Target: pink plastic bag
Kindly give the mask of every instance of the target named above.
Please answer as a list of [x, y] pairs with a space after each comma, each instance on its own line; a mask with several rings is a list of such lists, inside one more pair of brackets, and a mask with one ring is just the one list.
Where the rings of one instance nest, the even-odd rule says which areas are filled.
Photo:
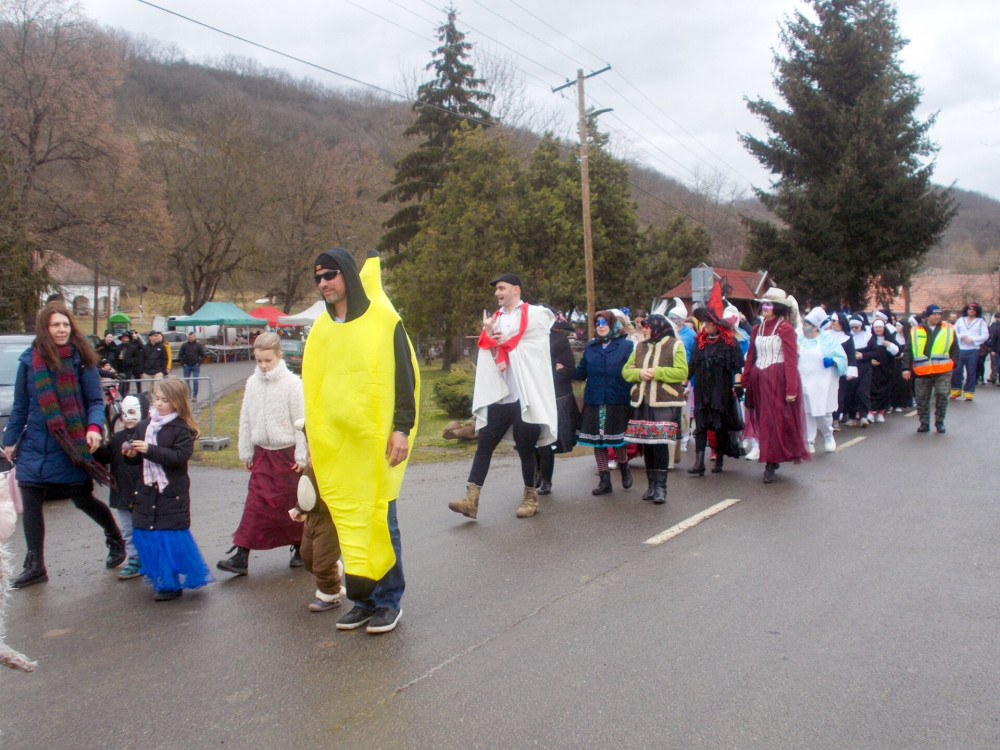
[[21, 495], [15, 477], [15, 469], [12, 465], [12, 469], [8, 472], [7, 479], [9, 494], [14, 506], [16, 513], [19, 515], [23, 513], [23, 507]]

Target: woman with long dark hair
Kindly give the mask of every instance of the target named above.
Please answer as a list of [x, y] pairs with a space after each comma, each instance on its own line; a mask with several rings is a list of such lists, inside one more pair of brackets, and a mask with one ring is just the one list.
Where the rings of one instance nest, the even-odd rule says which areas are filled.
[[121, 532], [109, 508], [93, 495], [93, 481], [110, 485], [111, 479], [105, 468], [95, 461], [92, 454], [100, 445], [104, 408], [97, 366], [97, 355], [62, 302], [49, 302], [37, 315], [35, 342], [20, 356], [12, 410], [2, 440], [4, 454], [10, 461], [18, 444], [16, 474], [23, 501], [23, 526], [27, 549], [24, 570], [11, 584], [14, 589], [48, 581], [43, 554], [44, 534], [43, 501], [70, 498], [76, 506], [103, 528], [109, 552], [105, 562], [107, 568], [113, 568], [125, 561], [126, 551]]

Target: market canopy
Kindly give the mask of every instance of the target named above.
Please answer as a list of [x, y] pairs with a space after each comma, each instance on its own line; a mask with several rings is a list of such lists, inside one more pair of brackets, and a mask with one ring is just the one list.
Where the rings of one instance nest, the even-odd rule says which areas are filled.
[[279, 317], [277, 321], [278, 325], [311, 325], [326, 309], [326, 304], [324, 300], [317, 300], [313, 305], [297, 314]]
[[272, 306], [260, 306], [248, 313], [253, 317], [266, 320], [269, 326], [274, 327], [278, 326], [278, 318], [284, 316], [284, 312]]
[[167, 324], [169, 328], [195, 326], [210, 326], [214, 325], [233, 326], [262, 327], [264, 323], [262, 319], [250, 315], [232, 303], [224, 302], [208, 302], [196, 311], [192, 315], [168, 319]]

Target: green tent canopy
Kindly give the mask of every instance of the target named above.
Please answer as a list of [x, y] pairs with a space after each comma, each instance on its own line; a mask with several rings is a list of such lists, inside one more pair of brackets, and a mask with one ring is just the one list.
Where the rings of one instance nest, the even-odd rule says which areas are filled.
[[234, 304], [225, 302], [207, 302], [190, 316], [168, 318], [167, 324], [168, 328], [217, 325], [224, 326], [241, 326], [257, 328], [266, 326], [267, 321], [252, 316], [245, 312]]

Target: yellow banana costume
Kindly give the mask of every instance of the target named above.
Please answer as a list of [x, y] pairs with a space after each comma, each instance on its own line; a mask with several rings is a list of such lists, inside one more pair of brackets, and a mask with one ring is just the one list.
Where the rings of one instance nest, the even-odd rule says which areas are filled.
[[[377, 256], [366, 259], [359, 275], [370, 304], [360, 316], [339, 324], [327, 313], [320, 315], [308, 336], [303, 357], [302, 376], [310, 451], [320, 497], [328, 506], [338, 533], [343, 557], [348, 598], [358, 602], [370, 595], [375, 585], [396, 563], [387, 523], [388, 502], [397, 499], [408, 461], [390, 467], [385, 453], [392, 430], [395, 401], [395, 376], [394, 333], [400, 318], [382, 287], [380, 263]], [[408, 342], [415, 382], [414, 399], [419, 412], [419, 370], [412, 344]], [[408, 437], [411, 451], [417, 428], [416, 422]]]

